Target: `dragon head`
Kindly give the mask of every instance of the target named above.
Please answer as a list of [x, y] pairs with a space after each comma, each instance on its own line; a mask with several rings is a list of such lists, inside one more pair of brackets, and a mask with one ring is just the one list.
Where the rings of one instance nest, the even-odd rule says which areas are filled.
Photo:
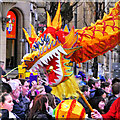
[[60, 6], [60, 2], [55, 16], [52, 22], [51, 21], [49, 13], [47, 11], [47, 26], [46, 30], [42, 33], [40, 33], [39, 38], [36, 34], [33, 26], [31, 24], [31, 37], [30, 37], [25, 29], [23, 29], [23, 30], [32, 50], [32, 53], [28, 54], [23, 57], [23, 61], [22, 66], [31, 71], [38, 70], [42, 68], [45, 70], [48, 76], [49, 83], [51, 86], [55, 86], [64, 81], [68, 79], [68, 75], [69, 76], [73, 74], [73, 71], [71, 71], [71, 67], [67, 65], [71, 60], [70, 58], [72, 54], [74, 54], [75, 51], [81, 48], [80, 46], [78, 47], [77, 48], [76, 42], [78, 38], [77, 32], [76, 34], [75, 31], [74, 27], [69, 31], [67, 26], [64, 27], [64, 29], [61, 29], [62, 21], [61, 23]]

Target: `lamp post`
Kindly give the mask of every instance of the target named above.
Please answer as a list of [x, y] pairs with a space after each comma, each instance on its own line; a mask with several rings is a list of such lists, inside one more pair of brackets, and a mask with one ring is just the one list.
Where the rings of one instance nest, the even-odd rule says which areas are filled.
[[[77, 28], [77, 7], [75, 8], [74, 17], [74, 24], [76, 30]], [[74, 66], [73, 64], [74, 70], [74, 75], [76, 75], [76, 63], [74, 61]]]
[[[96, 56], [94, 59], [93, 66], [94, 70], [93, 68], [93, 77], [97, 78], [98, 72], [98, 58]], [[98, 0], [96, 3], [95, 1], [96, 11], [95, 21], [97, 21], [99, 17], [98, 14]]]
[[4, 31], [6, 27], [6, 23], [11, 19], [9, 18], [4, 17], [0, 18], [2, 19], [2, 30]]

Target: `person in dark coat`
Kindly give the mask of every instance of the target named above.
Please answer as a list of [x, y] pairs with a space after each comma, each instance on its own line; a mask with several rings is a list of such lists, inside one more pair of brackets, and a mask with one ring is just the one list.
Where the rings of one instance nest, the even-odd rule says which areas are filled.
[[33, 105], [30, 111], [30, 115], [29, 120], [52, 120], [52, 116], [48, 114], [47, 109], [48, 111], [48, 100], [46, 95], [38, 95], [34, 98]]
[[[89, 100], [90, 90], [89, 86], [87, 85], [83, 85], [81, 89], [81, 90], [83, 93], [86, 99]], [[87, 114], [91, 113], [90, 112], [90, 110], [84, 101], [81, 96], [80, 96], [78, 100], [78, 102], [80, 102], [83, 106], [84, 107]]]
[[99, 88], [100, 88], [100, 80], [93, 77], [91, 78], [90, 78], [88, 82], [88, 86], [90, 87], [90, 98], [94, 97], [96, 89]]
[[104, 98], [101, 96], [97, 96], [92, 98], [89, 100], [89, 102], [92, 107], [92, 108], [98, 110], [102, 115], [104, 112], [105, 101]]
[[13, 100], [14, 105], [13, 108], [12, 112], [14, 113], [22, 119], [20, 120], [25, 120], [25, 114], [24, 109], [22, 105], [23, 104], [21, 104], [15, 100]]
[[108, 102], [106, 106], [105, 107], [105, 112], [106, 114], [109, 110], [114, 101], [118, 98], [119, 94], [120, 84], [120, 82], [117, 82], [113, 84], [112, 87], [112, 92], [113, 94], [108, 98]]
[[105, 100], [106, 96], [106, 92], [101, 88], [98, 88], [95, 90], [95, 94], [93, 98], [95, 97], [102, 96]]
[[[120, 120], [120, 97], [118, 97], [113, 103], [110, 108], [108, 112], [105, 114], [100, 114], [95, 108], [93, 111], [91, 114], [92, 114], [92, 118], [94, 119], [105, 120]], [[120, 92], [119, 93], [120, 95]]]
[[22, 85], [21, 88], [22, 88], [21, 93], [19, 97], [19, 101], [23, 107], [26, 117], [27, 119], [27, 115], [29, 111], [30, 100], [29, 99], [27, 96], [29, 88], [29, 82], [28, 84], [27, 79], [20, 79]]

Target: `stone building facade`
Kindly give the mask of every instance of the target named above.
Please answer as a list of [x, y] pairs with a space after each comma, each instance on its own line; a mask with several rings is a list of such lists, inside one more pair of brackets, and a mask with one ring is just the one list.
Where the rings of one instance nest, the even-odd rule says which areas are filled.
[[[38, 21], [37, 23], [38, 17], [38, 12], [40, 16], [42, 14], [44, 17], [45, 15], [44, 7], [47, 7], [45, 2], [38, 3], [22, 0], [24, 1], [14, 1], [8, 0], [7, 2], [3, 0], [4, 1], [0, 1], [0, 61], [4, 61], [6, 65], [6, 68], [10, 68], [11, 69], [15, 67], [17, 67], [17, 65], [21, 64], [21, 60], [22, 58], [25, 54], [26, 53], [30, 52], [29, 46], [28, 43], [25, 38], [22, 28], [25, 28], [28, 32], [30, 36], [31, 33], [31, 29], [30, 24], [31, 24], [36, 27], [37, 25], [38, 27]], [[15, 31], [13, 34], [15, 34], [15, 36], [14, 38], [10, 37], [6, 37], [8, 36], [12, 33], [11, 31], [7, 31], [7, 30], [14, 29], [13, 26], [15, 26], [14, 24], [11, 24], [11, 29], [10, 26], [10, 19], [7, 18], [12, 15], [8, 15], [8, 11], [13, 11], [11, 12], [15, 15], [16, 19], [14, 23], [16, 22], [16, 24]], [[12, 18], [11, 19], [13, 22]], [[46, 19], [45, 20], [46, 22]], [[36, 30], [37, 32], [37, 29]]]

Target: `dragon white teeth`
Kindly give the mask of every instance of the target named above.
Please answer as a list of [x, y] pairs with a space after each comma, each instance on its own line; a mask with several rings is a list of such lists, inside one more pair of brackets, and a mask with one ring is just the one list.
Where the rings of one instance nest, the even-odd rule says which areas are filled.
[[51, 53], [50, 57], [53, 59], [53, 57]]
[[57, 75], [58, 79], [53, 79], [57, 82], [55, 83], [59, 83], [63, 76], [61, 75], [62, 76], [58, 76]]
[[60, 79], [58, 80], [61, 80], [63, 76], [61, 74], [60, 76], [58, 75], [56, 76]]
[[60, 71], [62, 70], [59, 68], [55, 70]]
[[37, 69], [38, 71], [39, 69], [38, 63], [36, 67]]
[[30, 70], [33, 72], [34, 72], [34, 69]]
[[59, 56], [57, 56], [55, 57], [59, 59]]
[[36, 70], [39, 70], [37, 69], [39, 68], [35, 67]]
[[57, 79], [53, 79], [57, 82], [55, 83], [59, 83], [59, 80]]
[[51, 60], [49, 56], [46, 58], [50, 61]]
[[67, 55], [67, 54], [61, 46], [59, 46], [58, 48], [58, 52], [59, 51], [64, 54]]
[[59, 83], [61, 80], [63, 76], [62, 70], [60, 62], [60, 53], [66, 54], [66, 53], [62, 47], [60, 46], [58, 46], [58, 47], [51, 51], [47, 54], [41, 58], [32, 66], [30, 70], [31, 72], [35, 72], [35, 70], [38, 70], [43, 69], [41, 68], [45, 66], [43, 65], [48, 65], [49, 60], [50, 61], [55, 57], [58, 59], [54, 62], [56, 62], [57, 69], [56, 70], [52, 70], [56, 73], [58, 79], [55, 79], [56, 83]]
[[61, 76], [62, 76], [62, 72], [60, 71], [53, 70], [55, 73]]
[[38, 64], [43, 67], [43, 63], [42, 65], [41, 60]]
[[57, 74], [59, 74], [61, 72], [54, 70], [53, 71]]
[[58, 55], [54, 56], [58, 59], [61, 57]]
[[41, 66], [40, 64], [39, 64], [36, 65], [39, 67], [40, 70]]
[[63, 76], [62, 72], [59, 72], [59, 75]]
[[42, 61], [45, 65], [48, 65], [48, 63], [47, 59]]
[[46, 58], [45, 62], [48, 63], [48, 60]]
[[55, 53], [52, 54], [56, 57], [57, 57]]
[[58, 64], [55, 65], [58, 67], [60, 67], [60, 65]]
[[60, 61], [58, 60], [55, 61], [59, 64], [60, 64]]
[[48, 65], [48, 63], [44, 60], [41, 62], [44, 63], [46, 65]]

